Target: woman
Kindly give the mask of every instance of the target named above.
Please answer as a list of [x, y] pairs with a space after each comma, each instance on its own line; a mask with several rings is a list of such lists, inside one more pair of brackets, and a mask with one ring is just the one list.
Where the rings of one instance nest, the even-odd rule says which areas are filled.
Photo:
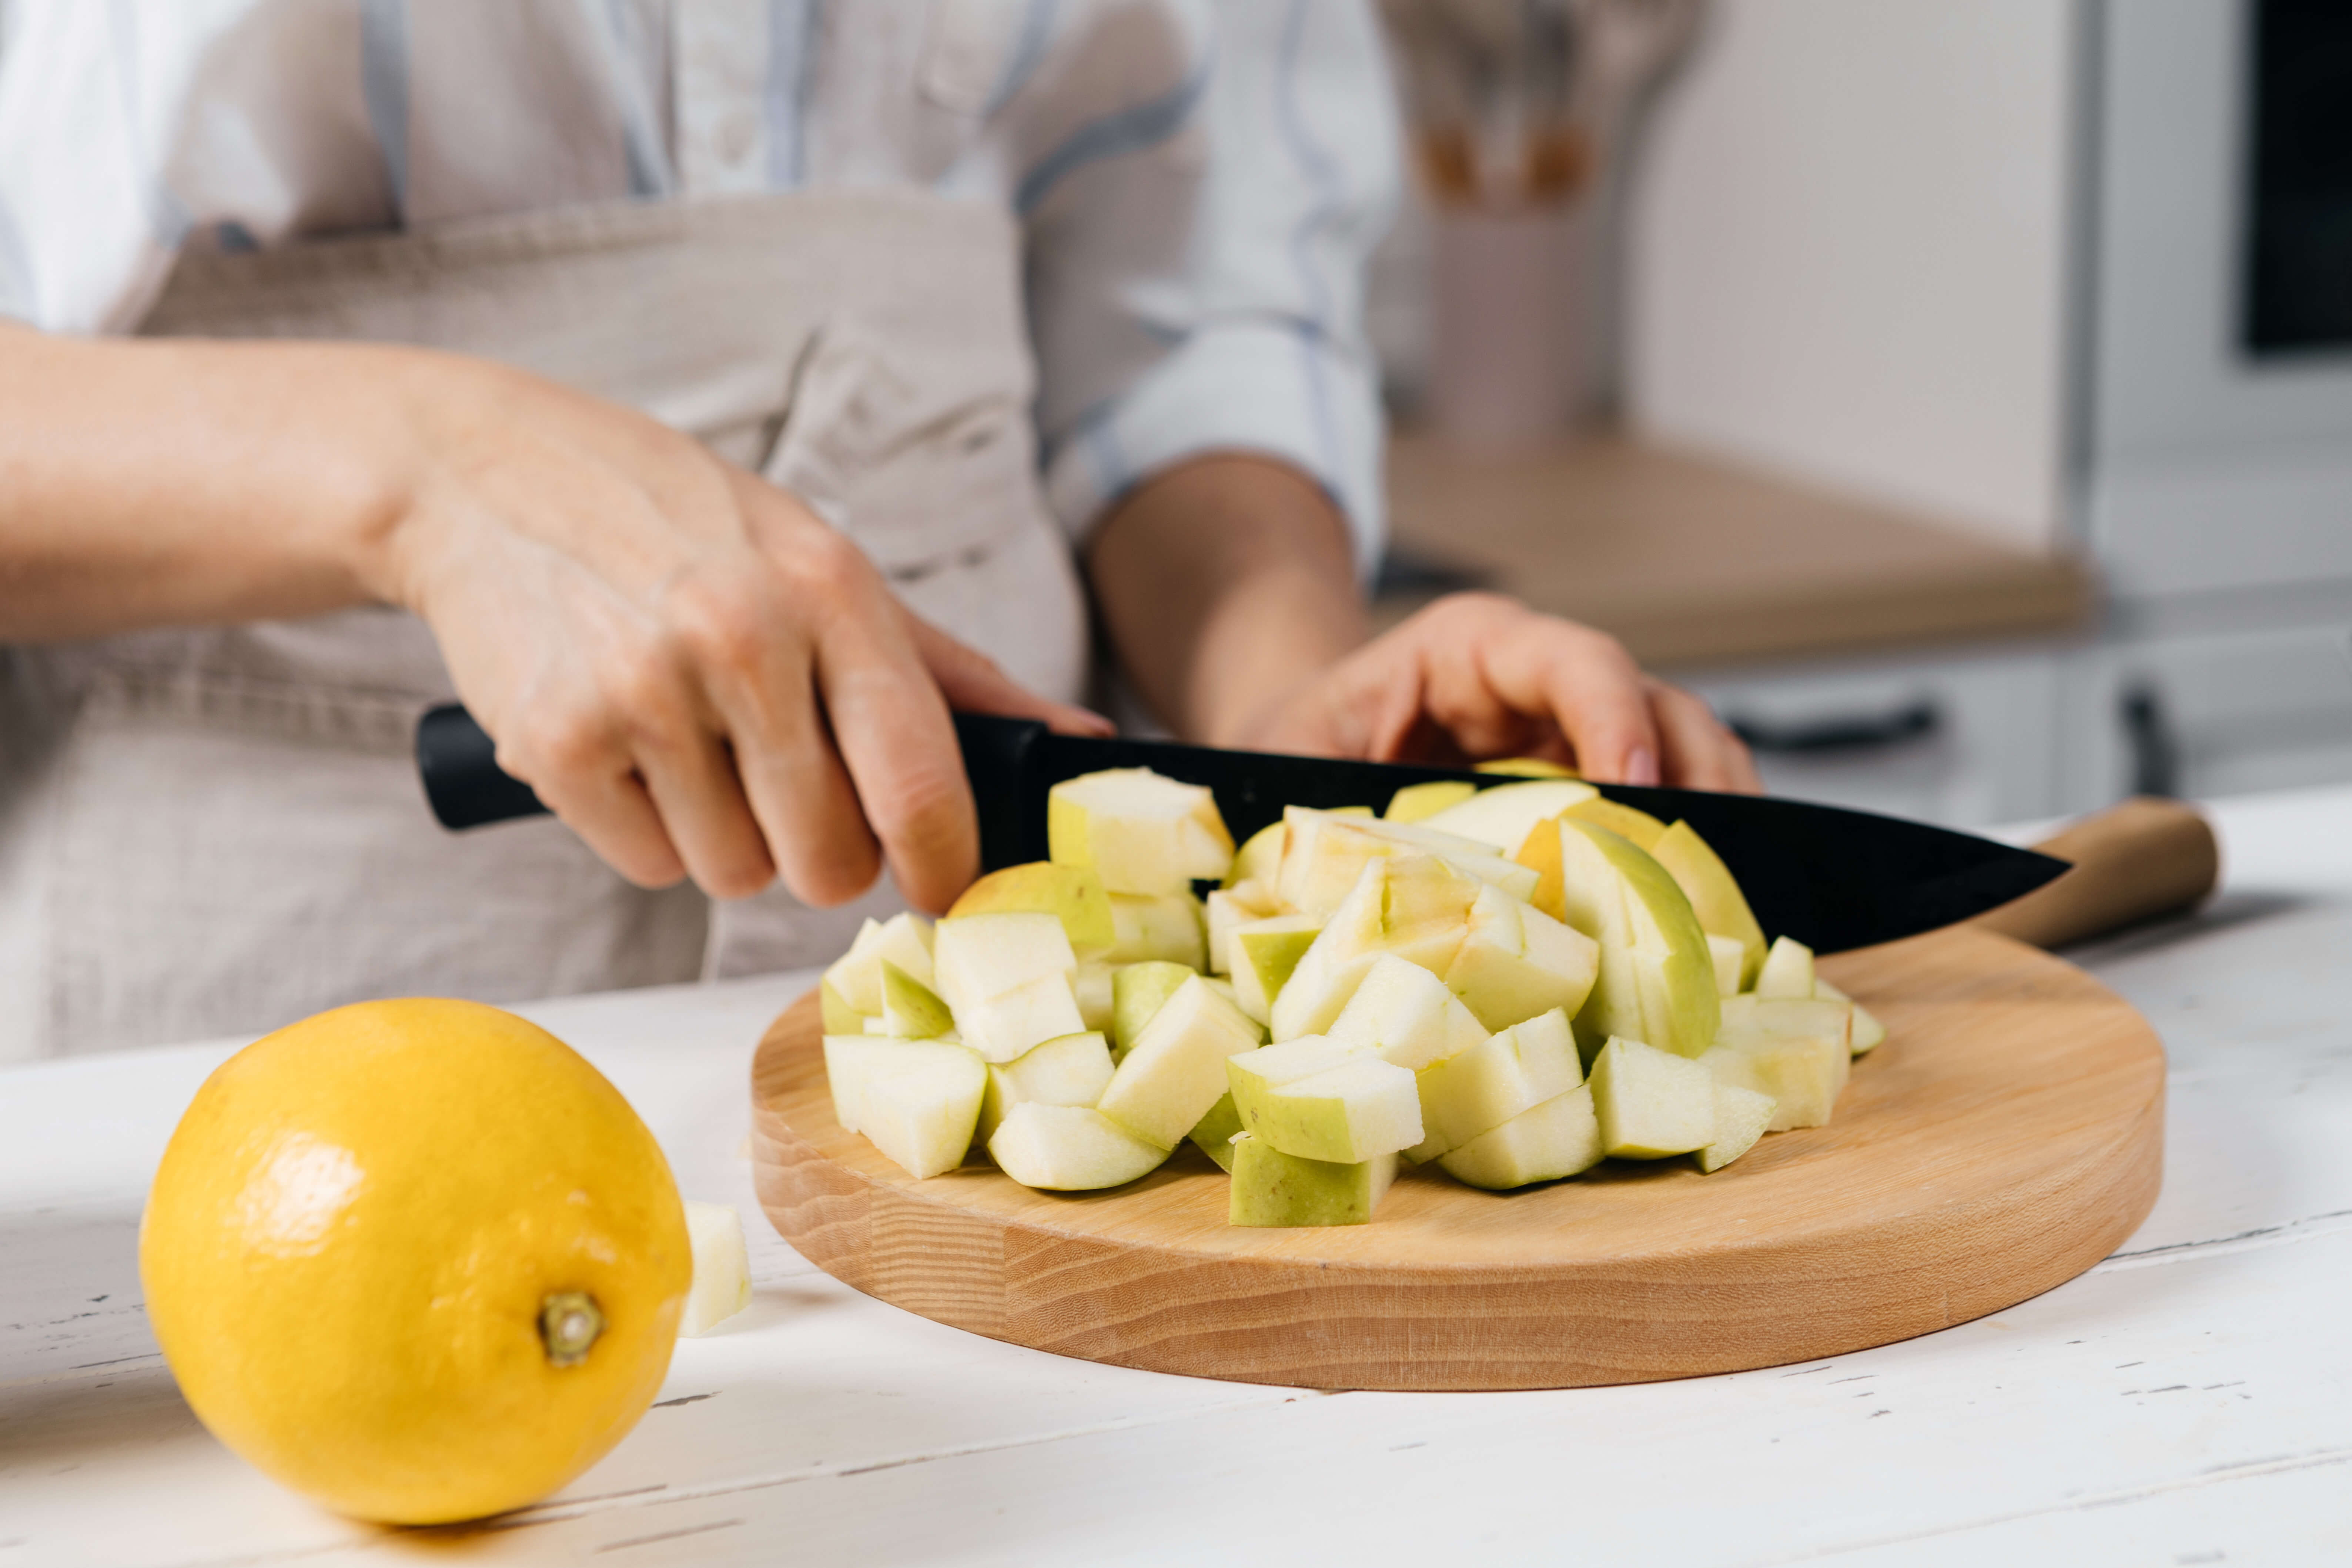
[[[974, 826], [947, 718], [951, 706], [1037, 716], [1086, 731], [1090, 616], [1126, 681], [1178, 735], [1211, 743], [1379, 757], [1549, 752], [1601, 778], [1752, 788], [1746, 755], [1696, 700], [1646, 679], [1607, 637], [1486, 595], [1454, 598], [1368, 642], [1356, 584], [1380, 542], [1377, 388], [1356, 321], [1360, 268], [1391, 200], [1396, 138], [1372, 21], [1352, 0], [218, 0], [173, 8], [13, 0], [0, 10], [0, 1058], [257, 1029], [358, 995], [419, 990], [499, 1000], [823, 961], [845, 938], [838, 913], [886, 868], [912, 903], [940, 908], [973, 872]], [[560, 818], [447, 839], [425, 818], [405, 755], [415, 713], [455, 694]]]

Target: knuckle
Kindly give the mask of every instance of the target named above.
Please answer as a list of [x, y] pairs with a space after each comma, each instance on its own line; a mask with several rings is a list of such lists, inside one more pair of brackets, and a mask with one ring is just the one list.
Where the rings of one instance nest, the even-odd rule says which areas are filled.
[[495, 756], [501, 769], [541, 790], [562, 790], [565, 782], [608, 770], [616, 758], [614, 734], [604, 714], [593, 705], [572, 702], [543, 701], [531, 705], [511, 727], [511, 735], [499, 741]]
[[829, 528], [821, 528], [793, 541], [782, 562], [787, 574], [803, 592], [814, 595], [824, 604], [837, 604], [866, 592], [873, 570], [861, 551], [848, 539]]
[[747, 678], [761, 666], [781, 623], [774, 607], [756, 587], [696, 580], [676, 589], [671, 608], [675, 637], [684, 656], [700, 666]]

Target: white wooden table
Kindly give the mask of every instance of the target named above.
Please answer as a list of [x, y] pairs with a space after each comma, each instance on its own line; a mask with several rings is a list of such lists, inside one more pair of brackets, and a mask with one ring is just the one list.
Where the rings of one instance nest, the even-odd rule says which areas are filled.
[[2352, 790], [2224, 804], [2225, 893], [2206, 914], [2075, 954], [2156, 1022], [2173, 1061], [2166, 1188], [2154, 1216], [2125, 1249], [2084, 1278], [1987, 1321], [1835, 1361], [1670, 1384], [1511, 1394], [1326, 1394], [1181, 1379], [1062, 1360], [944, 1329], [857, 1295], [810, 1268], [758, 1223], [742, 1152], [751, 1045], [807, 977], [572, 1000], [529, 1009], [613, 1076], [662, 1138], [688, 1195], [736, 1202], [752, 1219], [756, 1305], [710, 1338], [681, 1342], [663, 1399], [616, 1452], [554, 1500], [474, 1531], [404, 1532], [350, 1524], [277, 1488], [213, 1442], [178, 1398], [140, 1310], [134, 1234], [146, 1180], [180, 1110], [231, 1042], [0, 1072], [0, 1565], [442, 1562], [1118, 1563], [1579, 1562], [1620, 1564], [2352, 1562]]

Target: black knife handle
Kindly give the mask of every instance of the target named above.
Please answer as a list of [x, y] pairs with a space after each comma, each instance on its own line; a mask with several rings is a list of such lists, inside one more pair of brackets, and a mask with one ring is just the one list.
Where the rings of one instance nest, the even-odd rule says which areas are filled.
[[494, 742], [461, 704], [448, 704], [428, 709], [419, 720], [415, 738], [416, 761], [429, 807], [441, 826], [453, 831], [547, 813], [547, 809], [529, 785], [504, 773], [497, 764]]

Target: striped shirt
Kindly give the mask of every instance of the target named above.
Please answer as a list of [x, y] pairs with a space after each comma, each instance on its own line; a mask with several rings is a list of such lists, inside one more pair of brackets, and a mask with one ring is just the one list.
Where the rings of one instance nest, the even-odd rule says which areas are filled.
[[1381, 533], [1376, 372], [1360, 328], [1361, 272], [1396, 195], [1398, 132], [1376, 26], [1363, 0], [0, 0], [0, 311], [55, 331], [133, 331], [185, 246], [238, 248], [611, 199], [656, 200], [819, 185], [908, 184], [1004, 205], [1024, 228], [1046, 495], [1076, 539], [1137, 479], [1194, 453], [1233, 448], [1274, 454], [1315, 475], [1344, 510], [1367, 563]]

